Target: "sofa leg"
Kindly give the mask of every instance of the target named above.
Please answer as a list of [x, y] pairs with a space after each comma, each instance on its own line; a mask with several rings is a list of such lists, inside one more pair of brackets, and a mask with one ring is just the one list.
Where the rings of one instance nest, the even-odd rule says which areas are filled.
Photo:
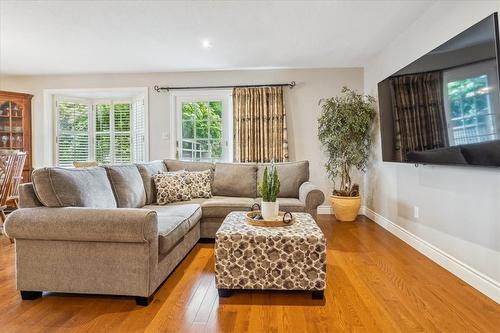
[[321, 291], [312, 291], [312, 299], [313, 299], [317, 300], [315, 299], [322, 300], [324, 297], [324, 290], [319, 290]]
[[40, 291], [20, 291], [21, 296], [22, 300], [34, 300], [42, 296], [42, 292]]
[[149, 297], [136, 297], [136, 305], [141, 306], [147, 306], [153, 301], [154, 297], [154, 295], [150, 295]]
[[224, 298], [230, 297], [232, 293], [233, 292], [229, 289], [220, 288], [219, 287], [218, 292], [219, 297]]

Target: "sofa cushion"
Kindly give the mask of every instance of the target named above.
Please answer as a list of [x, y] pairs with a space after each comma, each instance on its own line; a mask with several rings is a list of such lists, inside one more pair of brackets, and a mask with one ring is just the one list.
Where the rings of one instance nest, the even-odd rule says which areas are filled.
[[163, 161], [166, 165], [169, 172], [174, 171], [184, 170], [189, 171], [203, 171], [208, 169], [213, 170], [214, 170], [214, 164], [209, 162], [198, 162], [184, 161], [172, 159], [167, 159]]
[[191, 198], [210, 198], [212, 195], [211, 187], [212, 179], [212, 170], [208, 169], [204, 171], [192, 171], [188, 172], [185, 179], [190, 189], [190, 194]]
[[117, 204], [109, 181], [105, 169], [100, 167], [79, 169], [72, 169], [56, 167], [50, 167], [33, 170], [32, 180], [37, 197], [44, 206], [51, 207], [82, 207], [105, 208], [116, 208]]
[[177, 172], [166, 172], [154, 175], [154, 180], [157, 192], [157, 204], [162, 205], [173, 202], [182, 201], [186, 201], [191, 199], [190, 194], [190, 188], [185, 179], [188, 172], [182, 171]]
[[123, 165], [105, 166], [116, 200], [118, 208], [138, 208], [143, 207], [146, 203], [146, 194], [142, 178], [136, 166], [131, 164], [132, 165]]
[[216, 163], [212, 190], [213, 195], [218, 196], [241, 197], [248, 197], [255, 198], [257, 194], [257, 168], [256, 164], [219, 163]]
[[[276, 163], [274, 164], [278, 172], [280, 183], [280, 190], [277, 197], [288, 198], [299, 198], [299, 188], [301, 184], [309, 180], [309, 161], [298, 161], [300, 162]], [[264, 170], [266, 166], [270, 166], [272, 164], [258, 164], [257, 179], [259, 184], [262, 182]], [[258, 196], [261, 196], [259, 192]]]
[[[279, 210], [283, 211], [294, 212], [301, 212], [305, 211], [305, 203], [296, 198], [277, 198], [277, 202], [279, 203]], [[263, 199], [259, 198], [255, 201], [260, 205], [262, 200]]]
[[226, 217], [230, 212], [235, 211], [249, 211], [254, 203], [256, 199], [248, 197], [234, 197], [216, 196], [206, 200], [201, 204], [203, 213], [203, 218], [212, 217]]
[[162, 161], [158, 160], [156, 161], [152, 161], [148, 163], [142, 163], [136, 164], [138, 170], [142, 178], [146, 194], [146, 204], [151, 204], [156, 203], [156, 189], [153, 178], [154, 175], [163, 172], [167, 171], [166, 165]]
[[155, 211], [158, 217], [159, 253], [165, 254], [172, 250], [177, 243], [181, 241], [184, 236], [197, 224], [201, 217], [201, 207], [197, 204], [185, 204], [183, 205], [172, 205], [166, 206], [150, 205], [144, 206], [144, 209], [149, 209]]

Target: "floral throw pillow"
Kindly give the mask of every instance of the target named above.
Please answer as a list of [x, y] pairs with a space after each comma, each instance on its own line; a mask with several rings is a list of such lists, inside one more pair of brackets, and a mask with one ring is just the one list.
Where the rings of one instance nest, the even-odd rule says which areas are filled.
[[164, 205], [173, 202], [186, 201], [191, 199], [190, 192], [190, 188], [186, 180], [187, 172], [165, 172], [154, 175], [153, 177], [157, 191], [157, 205]]
[[212, 196], [211, 189], [212, 171], [210, 169], [202, 171], [188, 172], [186, 177], [186, 181], [189, 185], [191, 198], [211, 198]]

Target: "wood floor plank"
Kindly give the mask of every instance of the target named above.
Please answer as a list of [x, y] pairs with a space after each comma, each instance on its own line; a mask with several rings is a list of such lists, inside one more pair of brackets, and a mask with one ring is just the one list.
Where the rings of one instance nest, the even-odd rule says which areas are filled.
[[0, 236], [0, 332], [197, 332], [345, 332], [500, 332], [500, 305], [483, 295], [368, 219], [360, 216], [355, 223], [340, 223], [330, 216], [320, 215], [318, 223], [327, 237], [327, 287], [324, 301], [312, 300], [310, 293], [252, 292], [236, 292], [229, 298], [220, 299], [215, 288], [213, 244], [198, 244], [158, 290], [152, 303], [147, 307], [137, 307], [132, 297], [84, 295], [46, 294], [36, 301], [21, 301], [15, 286], [14, 248], [5, 236]]

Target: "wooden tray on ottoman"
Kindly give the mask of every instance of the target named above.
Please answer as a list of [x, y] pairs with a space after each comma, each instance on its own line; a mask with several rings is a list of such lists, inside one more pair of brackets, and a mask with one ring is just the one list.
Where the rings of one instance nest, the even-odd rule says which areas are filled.
[[292, 219], [288, 223], [283, 220], [284, 215], [288, 212], [281, 211], [279, 212], [278, 217], [274, 220], [258, 220], [254, 219], [255, 216], [261, 214], [261, 212], [257, 210], [258, 211], [251, 211], [246, 213], [246, 219], [247, 223], [254, 226], [269, 227], [283, 227], [293, 225], [295, 221], [295, 218], [292, 214]]

